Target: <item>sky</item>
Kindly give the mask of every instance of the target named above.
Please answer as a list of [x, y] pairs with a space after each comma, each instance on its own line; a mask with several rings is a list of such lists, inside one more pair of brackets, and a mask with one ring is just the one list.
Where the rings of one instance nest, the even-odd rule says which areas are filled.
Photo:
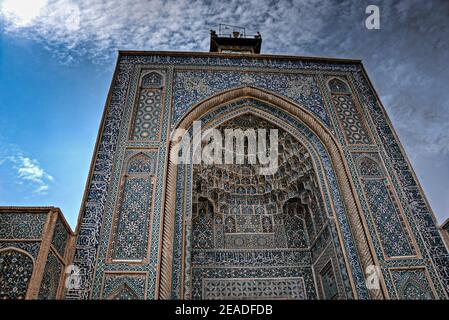
[[[220, 1], [86, 0], [0, 0], [0, 205], [56, 206], [61, 208], [71, 227], [75, 228], [102, 113], [117, 56], [117, 50], [148, 50], [209, 51], [209, 29], [218, 29], [219, 22], [246, 27], [248, 33], [261, 32], [263, 40], [261, 53], [362, 59], [411, 161], [439, 223], [449, 216], [449, 1], [424, 1], [420, 0], [394, 1], [356, 0], [352, 1], [300, 0], [296, 1], [240, 0]], [[380, 10], [380, 30], [368, 30], [365, 26], [367, 5], [377, 5]]]

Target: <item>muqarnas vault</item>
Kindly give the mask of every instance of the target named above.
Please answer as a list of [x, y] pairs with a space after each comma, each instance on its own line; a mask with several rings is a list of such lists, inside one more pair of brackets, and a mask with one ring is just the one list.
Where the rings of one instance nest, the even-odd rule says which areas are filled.
[[[72, 233], [55, 212], [52, 221], [60, 226], [46, 228], [53, 234], [64, 234], [58, 243], [45, 242], [45, 255], [39, 255], [40, 238], [47, 218], [43, 215], [35, 239], [22, 239], [18, 228], [32, 228], [34, 211], [4, 208], [1, 215], [0, 247], [1, 298], [17, 298], [9, 290], [19, 283], [22, 297], [80, 299], [447, 299], [449, 290], [449, 254], [427, 201], [389, 119], [360, 61], [260, 54], [261, 36], [221, 36], [212, 32], [210, 53], [120, 51], [103, 116], [76, 232]], [[276, 128], [279, 133], [279, 169], [272, 175], [261, 175], [252, 165], [204, 164], [175, 164], [170, 160], [174, 145], [173, 132], [179, 128], [189, 131], [196, 120], [204, 127], [221, 129]], [[79, 268], [78, 286], [67, 288], [66, 265]], [[53, 271], [46, 277], [40, 273], [51, 267]], [[21, 275], [14, 272], [19, 267], [28, 271]], [[33, 280], [31, 287], [24, 278]]]

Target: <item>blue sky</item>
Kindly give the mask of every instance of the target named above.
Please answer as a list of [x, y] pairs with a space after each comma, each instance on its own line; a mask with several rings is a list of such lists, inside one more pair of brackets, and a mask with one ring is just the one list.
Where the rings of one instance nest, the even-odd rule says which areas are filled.
[[[258, 0], [248, 1], [160, 1], [128, 0], [124, 1], [86, 0], [0, 0], [0, 205], [51, 205], [60, 207], [73, 229], [76, 222], [103, 108], [110, 82], [118, 49], [208, 51], [210, 29], [222, 23], [246, 26], [249, 32], [260, 31], [263, 38], [262, 53], [322, 56], [362, 59], [404, 145], [436, 216], [441, 224], [449, 215], [449, 57], [449, 1], [401, 1], [330, 1], [325, 0], [279, 1]], [[364, 27], [365, 9], [368, 4], [378, 5], [381, 13], [381, 30], [368, 30]]]

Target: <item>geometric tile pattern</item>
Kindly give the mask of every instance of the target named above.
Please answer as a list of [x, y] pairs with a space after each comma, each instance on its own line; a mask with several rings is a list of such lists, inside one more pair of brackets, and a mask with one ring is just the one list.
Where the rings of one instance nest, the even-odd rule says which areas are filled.
[[[13, 294], [18, 294], [17, 299], [23, 299], [21, 289], [26, 290], [26, 286], [39, 286], [39, 292], [31, 291], [27, 293], [33, 298], [44, 299], [56, 299], [58, 287], [60, 283], [64, 257], [69, 235], [60, 212], [53, 211], [51, 207], [17, 207], [9, 212], [9, 208], [2, 208], [0, 215], [2, 238], [16, 237], [10, 240], [6, 239], [0, 239], [0, 255], [4, 255], [1, 259], [0, 276], [3, 285], [10, 286], [12, 281], [19, 283], [17, 277], [21, 276], [26, 277], [20, 287], [11, 288]], [[11, 260], [15, 265], [8, 263], [8, 257], [12, 252], [17, 256]], [[46, 255], [45, 260], [41, 264], [39, 255]], [[33, 282], [29, 282], [34, 269], [36, 273], [33, 277]], [[45, 231], [47, 220], [50, 225], [46, 226], [51, 229]], [[40, 248], [49, 248], [48, 254], [45, 249]], [[33, 264], [39, 262], [38, 266]], [[15, 266], [16, 270], [11, 269]]]
[[147, 73], [142, 77], [138, 97], [133, 116], [133, 121], [130, 140], [159, 140], [160, 136], [160, 131], [163, 100], [163, 76], [158, 72], [154, 71]]
[[232, 268], [224, 269], [208, 268], [193, 271], [193, 284], [192, 299], [294, 299], [314, 299], [316, 295], [315, 287], [312, 273], [310, 268], [303, 268], [293, 267], [277, 268], [264, 267], [260, 268]]
[[337, 78], [332, 78], [334, 79], [329, 80], [328, 85], [331, 92], [335, 94], [350, 94], [350, 90], [347, 84], [343, 81]]
[[192, 70], [184, 71], [178, 70], [175, 75], [174, 101], [173, 123], [177, 123], [188, 110], [194, 105], [204, 99], [219, 92], [243, 86], [256, 86], [284, 96], [304, 106], [316, 115], [324, 124], [329, 125], [329, 118], [324, 108], [324, 104], [315, 79], [312, 76], [303, 74], [271, 73], [255, 73], [217, 70], [217, 71]]
[[144, 299], [145, 289], [145, 284], [146, 276], [143, 274], [106, 274], [104, 280], [104, 285], [102, 293], [102, 299], [123, 300], [140, 300]]
[[159, 130], [161, 118], [161, 106], [163, 98], [162, 91], [161, 89], [142, 89], [139, 98], [136, 108], [135, 118], [133, 123], [132, 140], [159, 140]]
[[11, 249], [0, 251], [0, 299], [24, 299], [26, 295], [29, 282], [30, 281], [33, 269], [33, 261], [31, 257], [19, 251]]
[[40, 288], [39, 292], [38, 299], [43, 300], [51, 300], [56, 299], [57, 292], [59, 283], [61, 278], [62, 267], [61, 263], [50, 249], [48, 256]]
[[193, 231], [193, 247], [200, 249], [209, 249], [213, 248], [214, 242], [213, 236], [213, 232], [214, 214], [212, 206], [208, 200], [204, 199], [199, 201], [197, 205], [197, 211], [194, 205], [194, 213], [193, 222], [194, 226]]
[[141, 87], [144, 88], [159, 88], [163, 86], [163, 76], [158, 72], [153, 71], [145, 74], [142, 78], [141, 83]]
[[2, 213], [0, 216], [0, 239], [37, 239], [41, 238], [44, 226], [47, 218], [47, 214], [27, 213]]
[[395, 284], [398, 296], [399, 299], [414, 300], [427, 300], [434, 299], [434, 295], [431, 288], [429, 283], [424, 269], [420, 269], [408, 270], [392, 270], [391, 272], [394, 283]]
[[357, 154], [357, 167], [362, 179], [363, 189], [366, 195], [368, 203], [374, 222], [377, 233], [380, 239], [385, 253], [387, 257], [412, 256], [416, 254], [403, 220], [403, 216], [400, 210], [394, 194], [389, 185], [386, 184], [383, 172], [378, 162], [378, 154], [371, 155]]
[[304, 286], [304, 282], [302, 278], [267, 278], [245, 279], [207, 279], [203, 279], [203, 299], [208, 299], [212, 300], [217, 299], [243, 299], [247, 300], [252, 299], [305, 299], [306, 295]]
[[359, 165], [360, 174], [364, 177], [367, 178], [382, 178], [383, 174], [378, 164], [372, 159], [368, 157], [364, 157], [360, 160]]
[[150, 214], [148, 210], [151, 205], [151, 198], [152, 188], [151, 179], [149, 178], [127, 178], [124, 186], [122, 200], [114, 245], [113, 256], [114, 259], [143, 259], [146, 252], [143, 250], [146, 244], [147, 234], [147, 222]]
[[29, 241], [23, 242], [12, 242], [0, 241], [0, 250], [5, 249], [11, 247], [23, 250], [30, 254], [36, 260], [40, 249], [40, 242]]
[[349, 144], [370, 144], [371, 142], [366, 129], [361, 118], [360, 114], [357, 110], [353, 100], [350, 95], [340, 95], [332, 94], [332, 100], [336, 110], [346, 138]]
[[352, 73], [358, 96], [362, 105], [370, 115], [373, 123], [373, 129], [376, 133], [377, 138], [377, 142], [385, 152], [382, 157], [386, 164], [387, 168], [392, 179], [395, 190], [398, 191], [402, 202], [407, 204], [407, 215], [408, 221], [414, 224], [413, 230], [422, 254], [434, 264], [425, 262], [429, 273], [434, 282], [439, 297], [449, 297], [449, 253], [445, 246], [440, 234], [433, 216], [421, 188], [412, 171], [411, 165], [407, 159], [393, 130], [390, 123], [385, 115], [385, 111], [378, 99], [363, 69], [360, 67]]
[[389, 257], [411, 256], [416, 255], [404, 229], [400, 216], [401, 214], [392, 199], [383, 180], [368, 180], [364, 182], [364, 190], [367, 196], [367, 198], [379, 236], [386, 254]]
[[119, 204], [115, 222], [115, 230], [113, 234], [112, 249], [112, 258], [115, 260], [141, 260], [145, 258], [147, 253], [149, 225], [152, 201], [153, 185], [151, 174], [154, 166], [150, 157], [142, 153], [138, 153], [129, 159], [126, 169], [126, 173], [123, 185], [119, 199]]
[[114, 300], [138, 300], [138, 298], [134, 293], [130, 287], [127, 285], [125, 284], [120, 287], [112, 294], [109, 297], [109, 299]]
[[61, 219], [59, 217], [56, 222], [52, 241], [52, 244], [63, 259], [65, 251], [65, 250], [67, 242], [68, 234], [66, 229]]

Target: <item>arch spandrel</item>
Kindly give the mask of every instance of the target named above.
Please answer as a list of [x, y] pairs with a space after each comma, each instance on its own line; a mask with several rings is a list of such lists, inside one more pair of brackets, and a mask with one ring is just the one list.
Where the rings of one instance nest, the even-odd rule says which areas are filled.
[[279, 94], [293, 102], [296, 102], [306, 107], [327, 125], [330, 126], [330, 119], [324, 106], [324, 101], [319, 89], [319, 80], [316, 75], [306, 72], [297, 72], [285, 74], [281, 72], [271, 72], [267, 74], [261, 73], [256, 74], [243, 72], [235, 70], [214, 70], [210, 69], [205, 72], [201, 70], [175, 70], [175, 80], [173, 91], [173, 102], [175, 107], [172, 113], [172, 120], [175, 124], [179, 123], [180, 118], [187, 112], [203, 101], [205, 101], [209, 98], [229, 91], [233, 91], [242, 88], [251, 86], [273, 94]]
[[[189, 128], [195, 120], [204, 119], [210, 114], [220, 109], [228, 109], [227, 104], [231, 103], [234, 107], [238, 101], [243, 102], [242, 106], [234, 108], [242, 110], [247, 103], [251, 101], [276, 111], [277, 115], [272, 115], [272, 119], [277, 119], [285, 124], [296, 121], [297, 125], [301, 124], [304, 130], [308, 130], [308, 136], [313, 135], [317, 142], [328, 155], [328, 170], [335, 172], [335, 181], [328, 181], [334, 194], [333, 201], [342, 201], [339, 205], [341, 212], [346, 212], [348, 221], [347, 226], [337, 224], [338, 238], [345, 252], [344, 256], [360, 257], [360, 263], [357, 258], [346, 263], [352, 271], [352, 284], [354, 296], [364, 298], [370, 297], [364, 284], [363, 270], [368, 266], [375, 264], [370, 248], [361, 216], [361, 211], [356, 200], [350, 178], [348, 168], [343, 155], [342, 148], [326, 127], [303, 107], [292, 103], [282, 98], [253, 87], [244, 87], [213, 96], [190, 110], [179, 123], [177, 128]], [[170, 162], [167, 174], [167, 192], [165, 202], [160, 280], [160, 287], [159, 294], [160, 298], [170, 298], [172, 291], [173, 251], [174, 245], [173, 240], [174, 232], [177, 167]], [[355, 246], [351, 249], [346, 242], [347, 237], [351, 237], [353, 233]], [[383, 294], [378, 290], [373, 298], [380, 298]], [[228, 110], [219, 117], [223, 117], [230, 112]], [[332, 202], [332, 207], [335, 211], [335, 203]], [[336, 217], [340, 224], [342, 223], [341, 219]], [[329, 176], [325, 174], [327, 181]], [[343, 226], [346, 231], [341, 230]]]
[[289, 111], [290, 108], [295, 108], [300, 110], [313, 118], [313, 120], [319, 123], [320, 127], [330, 134], [329, 125], [327, 124], [321, 119], [315, 115], [306, 107], [298, 103], [283, 95], [255, 86], [243, 86], [241, 87], [226, 90], [206, 98], [197, 103], [183, 113], [172, 125], [172, 131], [177, 128], [185, 128], [197, 118], [199, 113], [204, 113], [204, 111], [230, 102], [234, 100], [238, 100], [246, 97], [263, 101], [275, 105], [282, 105], [282, 107], [285, 111]]

